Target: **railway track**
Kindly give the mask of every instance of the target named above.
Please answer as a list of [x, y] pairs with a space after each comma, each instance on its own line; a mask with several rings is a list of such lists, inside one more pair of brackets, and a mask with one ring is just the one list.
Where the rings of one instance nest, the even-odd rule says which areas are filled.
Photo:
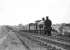
[[57, 45], [57, 48], [61, 48], [68, 49], [69, 50], [70, 48], [70, 43], [66, 43], [66, 42], [59, 41], [48, 38], [44, 39], [45, 38], [36, 37], [35, 35], [34, 39], [35, 39], [42, 42], [51, 44], [56, 47]]
[[[45, 37], [36, 35], [32, 35], [32, 37], [30, 34], [32, 40], [33, 39], [34, 41], [38, 41], [44, 44], [47, 44], [53, 46], [57, 48], [61, 48], [62, 50], [67, 49], [65, 50], [70, 50], [70, 43], [68, 42], [63, 41], [61, 40], [57, 40], [57, 38]], [[25, 33], [21, 33], [21, 35], [23, 34]]]
[[[39, 35], [35, 35], [31, 33], [25, 32], [21, 32], [13, 30], [15, 33], [20, 34], [18, 35], [22, 37], [21, 40], [24, 41], [22, 40], [23, 38], [24, 35], [27, 39], [37, 42], [39, 42], [38, 45], [40, 45], [44, 47], [44, 45], [51, 45], [49, 46], [55, 47], [62, 50], [70, 50], [70, 43], [65, 41], [62, 41], [62, 39], [54, 37], [46, 37]], [[58, 40], [59, 39], [61, 40]], [[45, 47], [46, 47], [47, 46], [45, 46]]]
[[43, 39], [56, 42], [67, 45], [70, 45], [70, 42], [63, 40], [55, 38], [51, 37], [53, 38], [49, 37], [45, 37], [41, 36], [31, 35], [36, 38]]

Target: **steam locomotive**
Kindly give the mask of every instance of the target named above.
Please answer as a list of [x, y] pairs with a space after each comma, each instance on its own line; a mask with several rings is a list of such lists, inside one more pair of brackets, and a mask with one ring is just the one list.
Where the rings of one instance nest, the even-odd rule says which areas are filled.
[[[44, 27], [45, 27], [43, 22], [41, 21], [42, 22], [35, 23], [31, 23], [25, 26], [25, 27], [24, 31], [27, 32], [33, 33], [44, 34], [45, 30]], [[47, 30], [52, 30], [50, 28]]]

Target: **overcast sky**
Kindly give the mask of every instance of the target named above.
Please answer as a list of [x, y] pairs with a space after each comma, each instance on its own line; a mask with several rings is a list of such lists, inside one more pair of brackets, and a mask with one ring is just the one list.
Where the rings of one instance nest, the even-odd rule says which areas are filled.
[[70, 21], [70, 0], [0, 0], [0, 25], [5, 25], [3, 24], [8, 25], [16, 25], [20, 23], [25, 24], [30, 23], [42, 18], [43, 17], [49, 16], [53, 23], [53, 24], [60, 23], [65, 23], [63, 22], [69, 23]]

